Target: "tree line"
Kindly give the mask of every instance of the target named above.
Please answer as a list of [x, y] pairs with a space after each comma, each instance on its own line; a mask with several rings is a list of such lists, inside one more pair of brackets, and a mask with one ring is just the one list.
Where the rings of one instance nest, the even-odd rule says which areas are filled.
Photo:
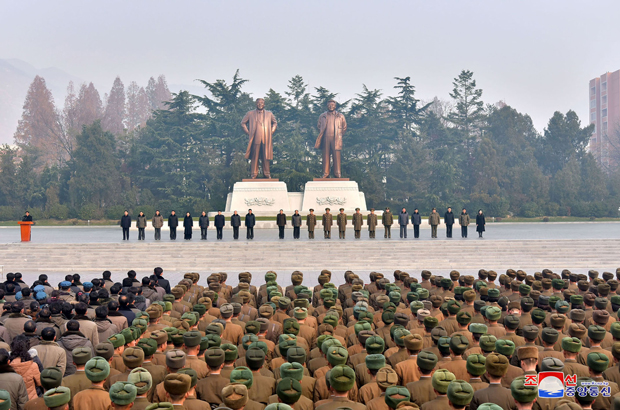
[[[484, 209], [487, 216], [617, 216], [620, 199], [620, 171], [603, 172], [587, 149], [592, 126], [583, 126], [575, 111], [555, 112], [542, 133], [535, 129], [530, 117], [503, 103], [485, 104], [472, 72], [464, 70], [454, 79], [450, 100], [419, 101], [410, 77], [396, 77], [393, 95], [365, 87], [349, 101], [322, 86], [311, 89], [301, 76], [292, 77], [283, 93], [272, 89], [264, 96], [267, 109], [273, 112], [279, 123], [274, 139], [273, 176], [287, 183], [289, 191], [302, 191], [306, 181], [321, 175], [320, 154], [314, 147], [318, 115], [325, 111], [327, 100], [334, 98], [339, 102], [338, 109], [347, 117], [348, 129], [343, 142], [343, 175], [357, 182], [365, 194], [369, 208], [418, 208], [424, 216], [433, 208]], [[23, 116], [15, 135], [16, 149], [5, 145], [0, 151], [0, 219], [15, 219], [28, 207], [40, 218], [118, 219], [125, 208], [150, 215], [158, 208], [164, 214], [172, 210], [196, 212], [222, 209], [234, 183], [248, 176], [249, 164], [243, 157], [248, 139], [239, 126], [244, 113], [254, 108], [253, 97], [243, 89], [247, 81], [237, 71], [230, 82], [198, 80], [205, 86], [205, 95], [193, 95], [186, 91], [170, 95], [163, 75], [143, 88], [133, 82], [126, 90], [119, 77], [102, 102], [92, 83], [75, 92], [71, 83], [63, 110], [57, 109], [43, 78], [36, 77], [26, 97]]]

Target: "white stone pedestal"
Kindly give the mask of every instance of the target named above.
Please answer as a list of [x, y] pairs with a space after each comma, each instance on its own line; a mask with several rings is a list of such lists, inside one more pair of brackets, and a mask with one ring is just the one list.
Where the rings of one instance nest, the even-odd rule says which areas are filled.
[[281, 209], [287, 211], [290, 209], [289, 196], [286, 184], [282, 181], [263, 181], [258, 180], [250, 182], [235, 182], [232, 193], [228, 195], [225, 212], [232, 212], [235, 210], [244, 215], [250, 207], [255, 212], [269, 212], [275, 214]]
[[332, 212], [340, 208], [344, 208], [346, 212], [354, 212], [355, 208], [360, 208], [361, 213], [367, 211], [364, 193], [359, 191], [358, 183], [354, 181], [308, 181], [305, 186], [302, 207], [304, 213], [308, 212], [310, 208], [315, 209], [317, 213], [321, 212], [327, 207], [331, 208]]

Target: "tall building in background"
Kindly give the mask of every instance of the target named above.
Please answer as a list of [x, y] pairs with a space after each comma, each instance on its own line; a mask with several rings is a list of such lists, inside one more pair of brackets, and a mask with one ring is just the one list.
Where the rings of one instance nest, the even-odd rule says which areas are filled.
[[620, 70], [613, 72], [608, 72], [589, 81], [589, 105], [590, 123], [595, 125], [594, 131], [590, 139], [589, 150], [604, 169], [610, 170], [620, 165]]

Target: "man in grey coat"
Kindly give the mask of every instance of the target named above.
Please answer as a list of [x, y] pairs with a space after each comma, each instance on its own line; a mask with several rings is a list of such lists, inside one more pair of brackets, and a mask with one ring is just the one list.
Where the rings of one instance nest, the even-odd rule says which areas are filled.
[[398, 218], [398, 222], [400, 227], [400, 238], [407, 238], [407, 226], [409, 222], [409, 215], [404, 207], [402, 210], [399, 214]]
[[413, 225], [414, 229], [414, 238], [419, 238], [419, 230], [421, 223], [421, 216], [418, 209], [416, 208], [411, 216], [411, 221]]
[[298, 210], [295, 210], [294, 214], [291, 219], [293, 228], [293, 238], [295, 239], [299, 239], [300, 237], [300, 228], [302, 223], [302, 219], [300, 215]]

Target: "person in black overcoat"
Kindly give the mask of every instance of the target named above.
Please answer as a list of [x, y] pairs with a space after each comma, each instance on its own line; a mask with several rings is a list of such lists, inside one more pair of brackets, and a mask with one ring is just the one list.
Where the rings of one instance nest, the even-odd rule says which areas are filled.
[[284, 239], [284, 232], [286, 224], [286, 216], [283, 211], [282, 208], [277, 216], [277, 225], [279, 229], [279, 239]]
[[178, 225], [178, 217], [175, 212], [176, 211], [172, 210], [171, 214], [168, 218], [168, 224], [170, 231], [170, 239], [172, 240], [176, 240], [176, 232]]
[[444, 216], [444, 222], [446, 226], [446, 237], [448, 238], [452, 238], [452, 230], [455, 220], [453, 212], [451, 207], [449, 207], [445, 213]]
[[482, 210], [480, 209], [476, 217], [476, 230], [479, 234], [479, 238], [482, 238], [482, 234], [485, 230], [485, 217]]
[[120, 225], [123, 231], [123, 240], [129, 240], [129, 229], [131, 226], [131, 218], [127, 210], [125, 210], [123, 215], [120, 221]]
[[230, 223], [233, 229], [233, 239], [237, 240], [239, 236], [239, 228], [241, 225], [241, 221], [240, 216], [237, 211], [234, 211], [234, 214], [231, 216]]
[[217, 236], [218, 241], [223, 239], [223, 228], [225, 225], [225, 216], [220, 213], [222, 212], [218, 210], [218, 215], [215, 216], [214, 220], [214, 224], [216, 228]]
[[246, 238], [251, 241], [254, 237], [254, 227], [256, 223], [256, 219], [254, 213], [253, 215], [252, 209], [249, 209], [248, 212], [245, 217], [245, 224], [247, 231]]
[[187, 240], [191, 240], [192, 236], [193, 219], [191, 216], [190, 212], [186, 212], [186, 217], [185, 215], [183, 223], [184, 229], [184, 239]]
[[207, 230], [209, 226], [210, 222], [210, 221], [208, 216], [204, 210], [199, 218], [199, 226], [201, 230], [201, 240], [206, 240], [207, 238]]

